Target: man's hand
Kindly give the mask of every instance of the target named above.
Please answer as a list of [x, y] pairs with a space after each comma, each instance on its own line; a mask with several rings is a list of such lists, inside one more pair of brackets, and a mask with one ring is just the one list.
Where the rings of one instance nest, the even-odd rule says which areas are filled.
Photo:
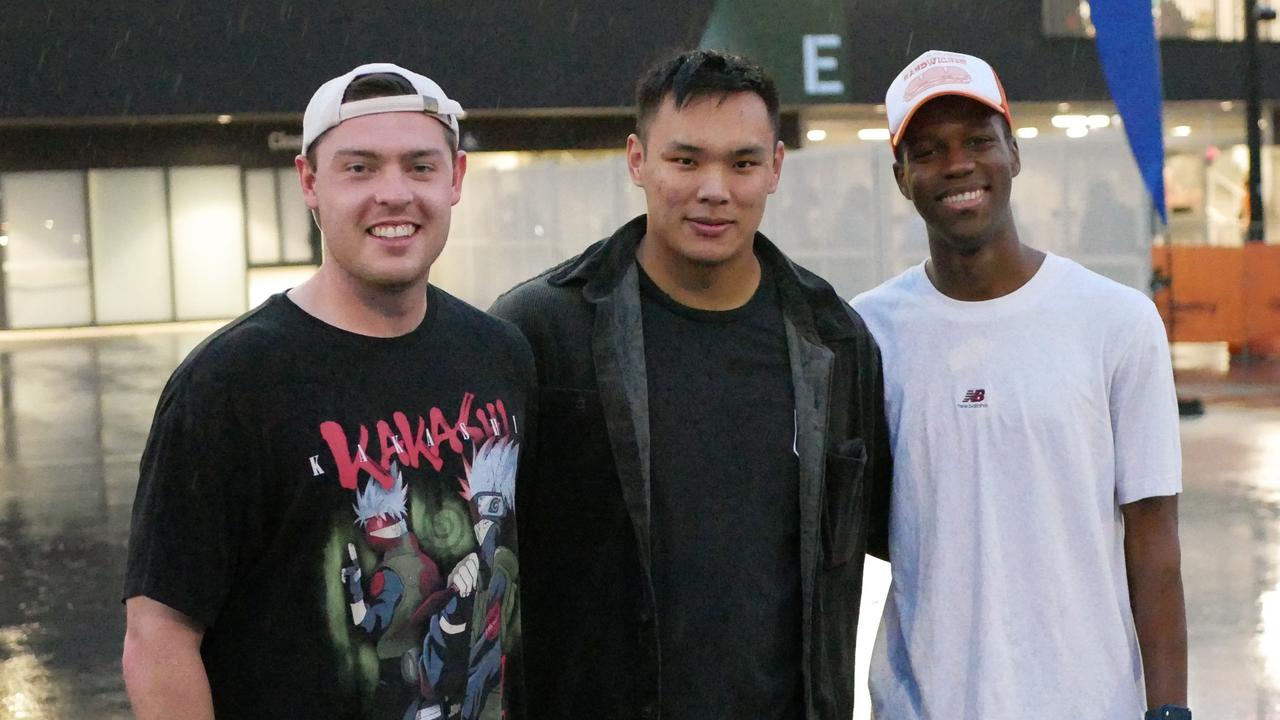
[[450, 573], [448, 580], [448, 585], [456, 590], [460, 597], [466, 598], [473, 592], [478, 582], [479, 570], [479, 560], [476, 552], [472, 552], [459, 561]]
[[127, 625], [122, 661], [126, 687], [136, 717], [140, 720], [213, 720], [213, 710], [208, 680], [200, 653], [204, 629], [189, 617], [159, 602], [143, 595], [126, 600]]

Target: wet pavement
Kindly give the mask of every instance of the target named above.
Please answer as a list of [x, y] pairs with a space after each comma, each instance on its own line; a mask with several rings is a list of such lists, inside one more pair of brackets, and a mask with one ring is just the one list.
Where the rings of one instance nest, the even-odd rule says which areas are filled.
[[[119, 673], [123, 612], [119, 597], [138, 460], [157, 398], [170, 371], [209, 330], [205, 328], [78, 340], [0, 341], [0, 719], [131, 718]], [[1207, 414], [1182, 421], [1186, 491], [1181, 501], [1183, 554], [1190, 636], [1191, 705], [1200, 719], [1280, 720], [1280, 362], [1179, 372], [1180, 391], [1206, 400]], [[883, 572], [873, 569], [871, 587], [883, 592]], [[867, 607], [879, 605], [872, 592]]]

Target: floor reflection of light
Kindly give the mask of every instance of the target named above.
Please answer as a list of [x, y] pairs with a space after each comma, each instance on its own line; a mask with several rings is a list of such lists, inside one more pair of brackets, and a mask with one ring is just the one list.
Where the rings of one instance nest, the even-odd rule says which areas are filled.
[[12, 718], [19, 719], [33, 718], [36, 710], [34, 701], [27, 698], [25, 694], [19, 692], [5, 698], [3, 703]]
[[42, 707], [41, 698], [50, 698], [52, 694], [49, 685], [49, 672], [32, 652], [27, 641], [28, 627], [14, 627], [0, 628], [0, 655], [7, 655], [8, 659], [0, 662], [0, 707], [7, 711], [7, 717], [25, 720], [44, 720], [55, 716], [54, 708]]
[[[1280, 557], [1277, 557], [1275, 565], [1271, 568], [1269, 581], [1274, 588], [1259, 595], [1259, 634], [1257, 640], [1258, 653], [1263, 664], [1265, 681], [1269, 683], [1273, 690], [1280, 690]], [[1280, 495], [1280, 424], [1268, 424], [1261, 429], [1258, 440], [1259, 459], [1258, 472], [1253, 482], [1263, 500], [1275, 501]], [[1273, 542], [1280, 538], [1280, 534], [1274, 527], [1268, 538]]]
[[1259, 599], [1260, 621], [1259, 635], [1257, 641], [1258, 652], [1264, 665], [1265, 677], [1272, 690], [1280, 690], [1280, 588], [1262, 594]]
[[1280, 492], [1280, 423], [1269, 423], [1260, 428], [1258, 443], [1260, 458], [1255, 484], [1257, 488], [1268, 494]]

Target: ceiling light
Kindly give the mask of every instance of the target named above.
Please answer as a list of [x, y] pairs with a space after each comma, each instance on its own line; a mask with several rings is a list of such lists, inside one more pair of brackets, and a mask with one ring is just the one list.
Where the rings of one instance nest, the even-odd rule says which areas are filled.
[[827, 132], [824, 130], [819, 128], [815, 128], [809, 130], [806, 134], [806, 138], [811, 142], [823, 142], [827, 137]]
[[1186, 124], [1173, 127], [1172, 132], [1173, 136], [1178, 137], [1186, 137], [1190, 136], [1192, 132], [1192, 128]]
[[1070, 108], [1070, 103], [1064, 102], [1060, 102], [1057, 106], [1059, 112], [1064, 113], [1069, 112]]
[[1226, 111], [1230, 111], [1233, 109], [1234, 105], [1232, 101], [1223, 101], [1219, 103], [1221, 110]]
[[1066, 135], [1070, 138], [1077, 139], [1085, 137], [1089, 134], [1089, 130], [1087, 126], [1074, 126], [1066, 129]]
[[1016, 134], [1018, 138], [1027, 139], [1036, 138], [1039, 134], [1039, 130], [1035, 127], [1023, 127], [1017, 129]]
[[1101, 129], [1109, 126], [1111, 122], [1110, 116], [1103, 114], [1096, 114], [1087, 116], [1087, 126], [1091, 129]]
[[1085, 115], [1071, 114], [1054, 115], [1051, 119], [1051, 124], [1056, 128], [1062, 129], [1078, 127], [1088, 127], [1088, 119]]
[[226, 114], [221, 115], [217, 116], [217, 122], [221, 125], [226, 125], [231, 123], [233, 119], [232, 115]]
[[891, 139], [891, 134], [887, 128], [863, 128], [856, 133], [860, 140], [869, 141], [885, 141]]

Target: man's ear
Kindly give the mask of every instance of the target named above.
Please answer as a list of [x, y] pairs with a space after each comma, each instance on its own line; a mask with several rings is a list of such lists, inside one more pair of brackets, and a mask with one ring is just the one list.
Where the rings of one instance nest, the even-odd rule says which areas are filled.
[[645, 148], [643, 142], [636, 133], [631, 133], [627, 139], [626, 156], [629, 175], [634, 185], [638, 187], [643, 187], [641, 172], [645, 159]]
[[297, 170], [304, 200], [307, 207], [314, 212], [318, 206], [315, 190], [316, 175], [305, 154], [300, 154], [295, 157], [295, 166]]
[[895, 159], [893, 166], [893, 170], [896, 183], [900, 192], [907, 200], [912, 201], [913, 199], [906, 181], [905, 174], [905, 167], [902, 161]]
[[451, 205], [455, 205], [460, 201], [463, 181], [467, 167], [467, 155], [464, 150], [458, 149], [453, 164]]
[[785, 154], [785, 147], [782, 141], [778, 140], [775, 145], [773, 156], [773, 160], [772, 175], [770, 180], [769, 191], [770, 194], [774, 193], [778, 186], [780, 179], [780, 175]]

